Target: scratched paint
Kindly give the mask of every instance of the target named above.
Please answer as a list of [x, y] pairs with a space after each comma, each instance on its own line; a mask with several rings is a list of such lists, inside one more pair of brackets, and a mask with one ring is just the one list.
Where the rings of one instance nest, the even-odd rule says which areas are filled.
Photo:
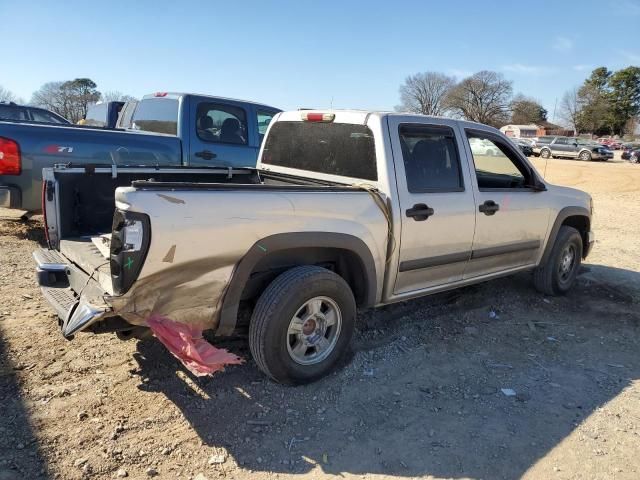
[[162, 194], [158, 193], [157, 196], [171, 203], [176, 204], [186, 204], [186, 202], [182, 199], [164, 194]]

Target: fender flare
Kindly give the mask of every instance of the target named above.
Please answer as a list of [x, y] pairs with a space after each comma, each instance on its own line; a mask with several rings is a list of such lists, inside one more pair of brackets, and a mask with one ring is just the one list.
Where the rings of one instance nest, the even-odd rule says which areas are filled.
[[581, 216], [588, 219], [589, 227], [590, 229], [591, 220], [591, 216], [588, 210], [583, 207], [572, 206], [563, 208], [559, 211], [552, 227], [541, 259], [539, 265], [546, 263], [553, 247], [560, 228], [566, 219], [572, 216]]
[[238, 263], [235, 268], [222, 300], [218, 326], [216, 330], [216, 336], [226, 336], [231, 335], [236, 326], [239, 303], [246, 284], [256, 265], [264, 258], [274, 252], [285, 250], [301, 248], [335, 248], [353, 252], [359, 259], [366, 274], [366, 278], [362, 280], [367, 284], [366, 297], [363, 303], [366, 307], [374, 305], [377, 289], [377, 275], [374, 259], [368, 247], [361, 239], [349, 234], [326, 232], [296, 232], [271, 235], [255, 242]]

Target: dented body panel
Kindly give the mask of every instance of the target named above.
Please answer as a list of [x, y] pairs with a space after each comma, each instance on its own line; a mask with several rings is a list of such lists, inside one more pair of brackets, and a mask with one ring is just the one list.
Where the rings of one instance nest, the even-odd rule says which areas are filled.
[[[207, 328], [217, 328], [222, 299], [237, 265], [254, 244], [260, 247], [260, 240], [278, 234], [313, 232], [318, 236], [325, 234], [338, 233], [360, 239], [372, 254], [377, 271], [384, 272], [387, 224], [383, 214], [366, 191], [345, 192], [261, 191], [257, 185], [255, 190], [231, 191], [173, 191], [169, 200], [149, 191], [139, 191], [134, 188], [122, 188], [117, 190], [116, 203], [118, 208], [148, 214], [153, 225], [150, 249], [141, 272], [133, 288], [123, 296], [111, 299], [115, 309], [132, 323], [143, 324], [150, 313], [157, 313], [181, 322], [201, 324]], [[376, 285], [376, 299], [381, 297], [382, 279], [382, 275]], [[326, 208], [320, 210], [316, 207], [320, 203]]]

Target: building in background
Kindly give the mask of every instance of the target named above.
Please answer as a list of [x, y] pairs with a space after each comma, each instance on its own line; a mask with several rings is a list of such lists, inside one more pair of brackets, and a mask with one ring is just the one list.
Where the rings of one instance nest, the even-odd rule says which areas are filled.
[[550, 122], [544, 121], [537, 124], [519, 125], [506, 125], [500, 128], [500, 131], [509, 137], [520, 138], [531, 138], [549, 135], [568, 136], [574, 136], [574, 131], [552, 123]]

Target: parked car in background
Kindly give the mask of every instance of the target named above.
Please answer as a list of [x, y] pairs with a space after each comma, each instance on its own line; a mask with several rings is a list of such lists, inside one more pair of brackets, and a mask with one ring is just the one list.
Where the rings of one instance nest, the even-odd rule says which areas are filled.
[[133, 121], [133, 116], [139, 102], [138, 100], [130, 100], [125, 103], [119, 113], [118, 116], [115, 127], [117, 129], [130, 129]]
[[88, 107], [86, 115], [83, 122], [83, 125], [107, 128], [117, 128], [117, 123], [121, 112], [127, 102], [119, 101], [111, 101], [109, 102], [100, 102], [93, 104]]
[[550, 158], [554, 157], [561, 158], [576, 158], [584, 161], [597, 160], [607, 160], [613, 158], [613, 152], [605, 146], [596, 144], [590, 141], [579, 138], [572, 137], [556, 136], [549, 142], [537, 142], [533, 148], [534, 154], [541, 156], [543, 158]]
[[43, 108], [25, 105], [19, 105], [13, 102], [0, 102], [0, 121], [7, 121], [27, 123], [35, 123], [59, 125], [69, 125], [72, 123], [60, 115]]
[[[592, 199], [586, 192], [547, 183], [509, 139], [494, 128], [470, 122], [417, 115], [356, 111], [291, 111], [278, 114], [268, 128], [257, 169], [214, 169], [198, 178], [196, 172], [156, 174], [123, 168], [115, 180], [108, 168], [87, 172], [81, 168], [45, 169], [45, 219], [51, 249], [34, 251], [38, 279], [45, 297], [58, 313], [63, 336], [70, 337], [80, 331], [113, 332], [130, 339], [129, 332], [146, 329], [151, 315], [167, 319], [167, 325], [214, 330], [219, 337], [248, 330], [249, 347], [258, 367], [273, 380], [290, 384], [307, 383], [328, 374], [349, 347], [358, 307], [383, 306], [531, 269], [535, 287], [547, 295], [565, 294], [572, 286], [594, 240], [591, 230]], [[252, 317], [246, 324], [238, 313], [242, 305]]]
[[522, 151], [525, 156], [533, 156], [533, 149], [530, 142], [526, 140], [519, 138], [510, 138], [517, 147]]
[[210, 167], [255, 167], [261, 141], [270, 120], [280, 109], [256, 103], [217, 97], [179, 93], [157, 93], [143, 98], [134, 110], [130, 130], [125, 131], [76, 126], [56, 126], [0, 122], [0, 207], [37, 211], [41, 209], [41, 189], [42, 169], [59, 163], [81, 165], [132, 166], [180, 167], [185, 166]]
[[631, 143], [627, 143], [623, 144], [622, 149], [621, 158], [624, 160], [629, 160], [631, 155], [632, 151], [639, 149], [640, 149], [640, 143], [637, 143], [633, 142]]
[[470, 138], [469, 140], [470, 148], [474, 154], [485, 155], [498, 155], [498, 149], [492, 143], [480, 138]]
[[640, 148], [638, 149], [632, 150], [630, 153], [629, 159], [631, 163], [640, 163]]

